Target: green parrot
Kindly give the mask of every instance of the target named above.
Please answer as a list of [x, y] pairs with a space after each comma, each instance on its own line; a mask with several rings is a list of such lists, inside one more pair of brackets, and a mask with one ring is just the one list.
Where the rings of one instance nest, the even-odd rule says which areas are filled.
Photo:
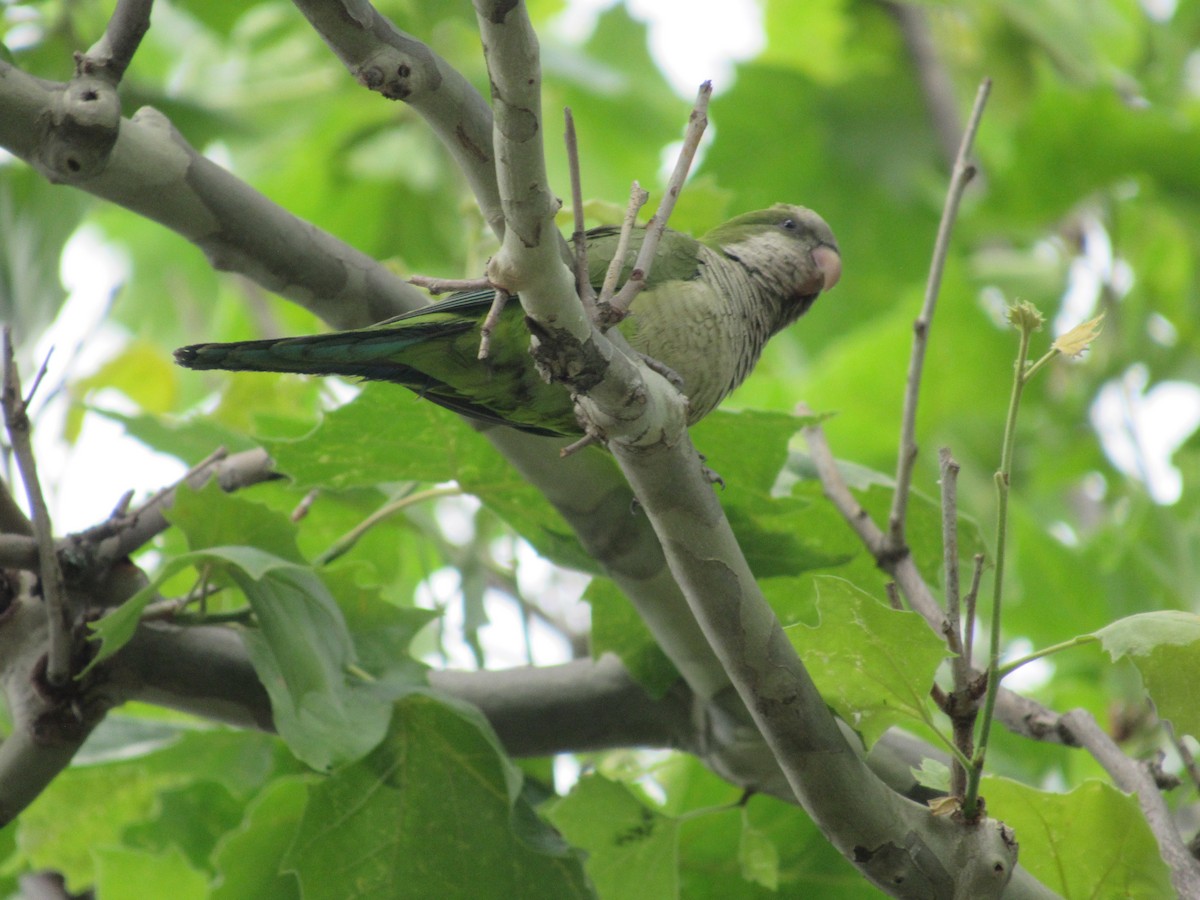
[[[768, 339], [806, 312], [822, 291], [832, 288], [841, 276], [841, 263], [836, 241], [824, 219], [805, 207], [781, 204], [733, 218], [698, 239], [670, 230], [664, 232], [644, 289], [636, 296], [625, 319], [615, 328], [632, 350], [654, 360], [678, 375], [689, 402], [689, 426], [710, 412], [749, 375]], [[463, 415], [542, 435], [575, 436], [582, 434], [568, 390], [543, 380], [529, 352], [529, 333], [519, 302], [509, 302], [493, 332], [488, 359], [478, 360], [480, 327], [493, 299], [491, 290], [462, 294], [367, 328], [302, 337], [187, 346], [176, 351], [176, 361], [187, 368], [262, 371], [348, 376], [399, 384], [430, 400]], [[617, 247], [619, 229], [603, 226], [586, 232], [590, 281], [598, 290]], [[623, 278], [628, 276], [645, 232], [639, 228], [631, 234]]]

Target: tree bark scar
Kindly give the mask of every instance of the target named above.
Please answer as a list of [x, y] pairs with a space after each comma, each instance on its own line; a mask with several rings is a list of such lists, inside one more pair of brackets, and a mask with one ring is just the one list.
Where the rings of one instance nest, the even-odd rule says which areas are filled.
[[581, 343], [568, 330], [546, 327], [527, 316], [526, 324], [535, 339], [530, 351], [540, 374], [549, 382], [565, 384], [578, 394], [585, 394], [597, 385], [603, 378], [608, 366], [608, 362], [591, 339]]

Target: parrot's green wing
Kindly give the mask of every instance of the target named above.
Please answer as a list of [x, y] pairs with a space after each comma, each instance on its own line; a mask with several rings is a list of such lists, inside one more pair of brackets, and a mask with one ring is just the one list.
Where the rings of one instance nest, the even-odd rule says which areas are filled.
[[493, 291], [468, 292], [367, 328], [302, 337], [190, 346], [176, 350], [176, 361], [187, 368], [334, 375], [397, 383], [436, 403], [464, 415], [542, 435], [576, 435], [580, 433], [569, 397], [561, 386], [546, 384], [536, 370], [528, 353], [529, 339], [519, 301], [512, 297], [497, 322], [488, 359], [479, 361], [480, 327], [492, 303]]
[[[698, 241], [688, 235], [668, 230], [662, 234], [646, 286], [647, 291], [669, 282], [686, 281], [700, 277], [701, 271], [698, 259]], [[611, 261], [617, 250], [620, 229], [613, 226], [603, 226], [587, 231], [589, 281], [596, 290], [600, 289]], [[629, 277], [645, 235], [645, 230], [640, 228], [632, 232], [618, 282], [618, 288]]]

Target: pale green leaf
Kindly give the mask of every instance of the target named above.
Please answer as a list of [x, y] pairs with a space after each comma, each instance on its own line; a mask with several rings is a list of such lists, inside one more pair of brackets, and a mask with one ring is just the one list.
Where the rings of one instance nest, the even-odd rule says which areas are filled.
[[984, 780], [982, 790], [989, 814], [1014, 829], [1020, 848], [1020, 864], [1052, 890], [1066, 897], [1119, 897], [1134, 900], [1154, 900], [1174, 896], [1169, 873], [1135, 799], [1100, 781], [1088, 781], [1066, 794], [1041, 791], [1008, 779], [991, 777]]
[[552, 803], [547, 812], [548, 817], [573, 845], [587, 851], [586, 870], [600, 896], [607, 900], [638, 900], [649, 897], [678, 897], [678, 822], [651, 809], [626, 786], [598, 775], [590, 775], [580, 779], [568, 796]]
[[891, 725], [930, 721], [928, 696], [936, 669], [947, 653], [944, 645], [915, 612], [894, 610], [840, 578], [824, 576], [815, 579], [820, 622], [815, 628], [801, 623], [785, 630], [824, 699], [871, 745]]
[[1171, 721], [1178, 734], [1200, 735], [1200, 712], [1195, 705], [1195, 673], [1200, 671], [1200, 616], [1179, 610], [1162, 610], [1125, 617], [1093, 633], [1115, 661], [1127, 656], [1139, 670], [1144, 684], [1161, 717]]

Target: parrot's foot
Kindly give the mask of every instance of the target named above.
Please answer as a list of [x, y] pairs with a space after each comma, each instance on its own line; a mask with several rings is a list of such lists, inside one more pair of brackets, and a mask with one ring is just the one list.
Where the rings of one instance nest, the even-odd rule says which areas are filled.
[[487, 278], [467, 279], [441, 279], [419, 275], [414, 275], [408, 279], [408, 282], [416, 286], [424, 288], [434, 295], [457, 291], [472, 291], [497, 288]]
[[684, 390], [684, 382], [681, 376], [672, 369], [661, 362], [643, 353], [639, 353], [638, 355], [648, 368], [665, 378], [668, 381], [682, 394]]

